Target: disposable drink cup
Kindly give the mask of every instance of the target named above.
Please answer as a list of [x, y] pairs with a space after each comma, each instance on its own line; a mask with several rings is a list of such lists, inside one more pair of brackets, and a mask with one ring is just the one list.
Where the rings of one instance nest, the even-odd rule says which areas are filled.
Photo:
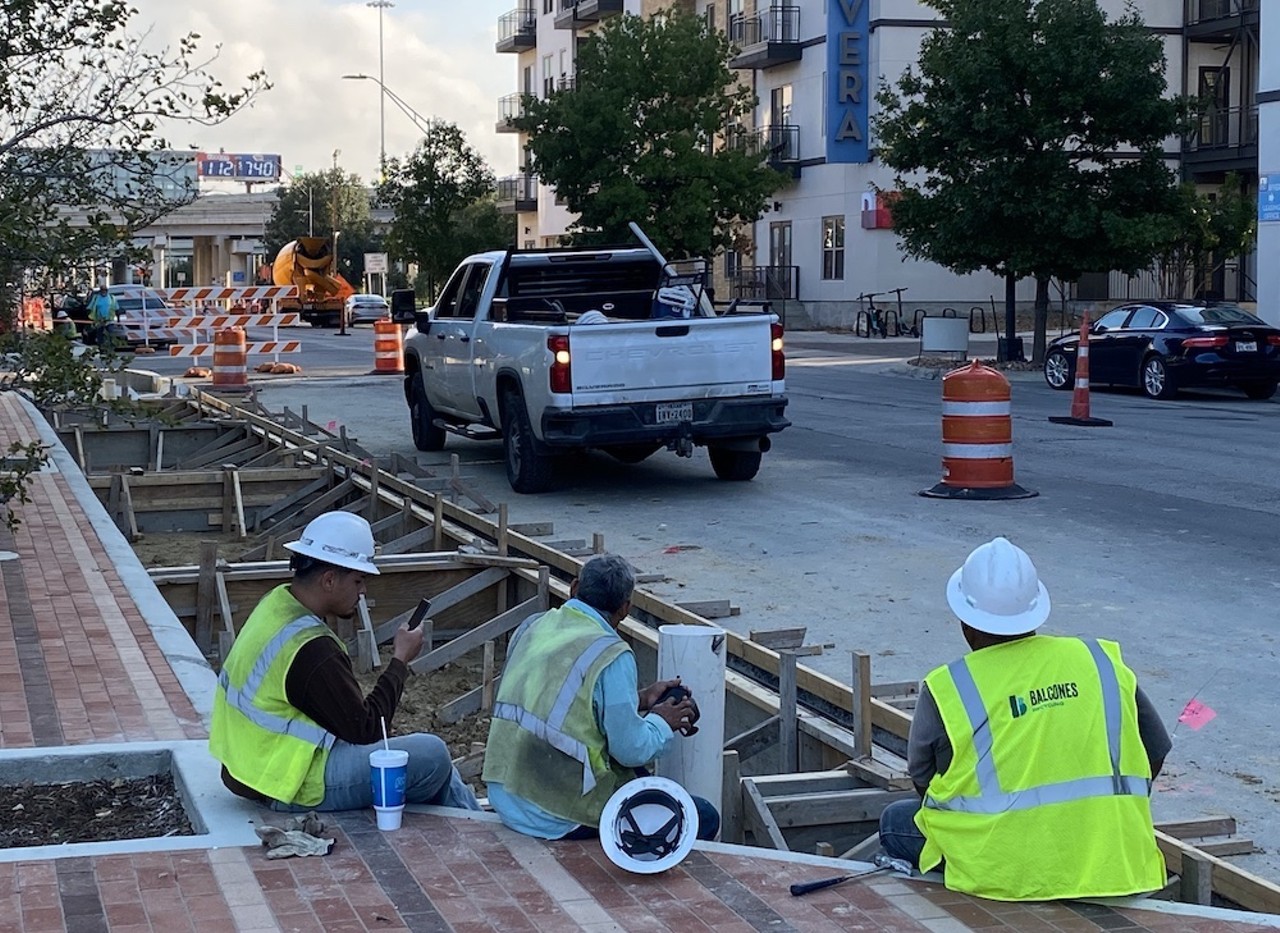
[[370, 753], [371, 780], [373, 803], [376, 811], [379, 828], [385, 830], [399, 829], [406, 797], [408, 752], [403, 750], [378, 748]]

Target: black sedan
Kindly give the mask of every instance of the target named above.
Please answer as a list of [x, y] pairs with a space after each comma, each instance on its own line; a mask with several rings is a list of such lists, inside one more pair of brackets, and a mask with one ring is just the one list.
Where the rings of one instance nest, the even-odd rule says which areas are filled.
[[[1106, 313], [1091, 326], [1089, 340], [1089, 383], [1140, 387], [1150, 398], [1172, 398], [1183, 387], [1235, 387], [1257, 400], [1271, 399], [1280, 383], [1280, 330], [1239, 307], [1223, 304], [1197, 304], [1160, 300], [1120, 306]], [[1046, 381], [1054, 389], [1067, 390], [1074, 386], [1079, 335], [1074, 333], [1057, 339], [1048, 346], [1043, 367]]]

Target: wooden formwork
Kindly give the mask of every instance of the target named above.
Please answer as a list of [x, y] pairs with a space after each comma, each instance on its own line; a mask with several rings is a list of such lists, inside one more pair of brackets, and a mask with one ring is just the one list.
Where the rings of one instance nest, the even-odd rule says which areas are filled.
[[[219, 625], [228, 639], [266, 588], [288, 573], [278, 549], [319, 512], [339, 507], [363, 514], [372, 522], [382, 555], [383, 575], [371, 579], [367, 631], [370, 641], [385, 641], [421, 598], [432, 598], [432, 649], [416, 661], [432, 667], [487, 644], [485, 683], [444, 706], [441, 714], [451, 721], [485, 707], [501, 674], [492, 667], [492, 645], [533, 610], [562, 603], [585, 555], [604, 549], [602, 537], [569, 553], [507, 523], [506, 514], [458, 481], [456, 460], [452, 477], [421, 476], [421, 468], [402, 458], [383, 467], [342, 433], [322, 432], [303, 417], [245, 407], [199, 392], [190, 402], [195, 418], [171, 410], [180, 431], [211, 421], [220, 432], [170, 458], [157, 454], [153, 431], [145, 428], [147, 465], [160, 472], [199, 474], [185, 478], [208, 528], [238, 528], [247, 540], [241, 563], [222, 564], [212, 554], [200, 566], [154, 570], [152, 576], [193, 632], [213, 649]], [[727, 632], [724, 839], [858, 857], [870, 854], [879, 813], [888, 803], [913, 795], [903, 763], [916, 685], [871, 683], [868, 655], [856, 652], [848, 684], [799, 664], [795, 647], [771, 646]], [[1280, 913], [1280, 888], [1163, 829], [1156, 835], [1170, 871], [1179, 876], [1170, 889], [1187, 900], [1204, 901], [1213, 894], [1247, 909]], [[659, 624], [708, 624], [705, 617], [640, 588], [634, 593], [632, 614], [618, 630], [635, 648], [642, 677], [655, 671]], [[125, 464], [126, 480], [90, 480], [108, 502], [114, 488], [119, 516], [126, 489], [142, 534], [166, 486], [133, 475]], [[266, 479], [250, 478], [259, 468], [300, 472], [273, 481], [294, 484], [272, 503], [263, 503]], [[90, 427], [66, 427], [85, 464]], [[463, 507], [456, 500], [466, 495], [495, 519]], [[1241, 849], [1230, 841], [1219, 843], [1219, 853]], [[347, 632], [359, 653], [359, 632]]]

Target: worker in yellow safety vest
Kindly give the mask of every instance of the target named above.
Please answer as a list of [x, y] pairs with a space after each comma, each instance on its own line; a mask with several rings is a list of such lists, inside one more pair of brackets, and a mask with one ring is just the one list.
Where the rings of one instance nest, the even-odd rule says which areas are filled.
[[947, 888], [993, 899], [1014, 901], [1126, 895], [1160, 889], [1166, 882], [1165, 866], [1155, 838], [1148, 794], [1171, 746], [1167, 731], [1113, 641], [1036, 634], [1051, 612], [1049, 595], [1027, 553], [1001, 537], [975, 549], [950, 579], [946, 595], [972, 653], [928, 673], [922, 685], [908, 740], [908, 769], [922, 801], [900, 801], [885, 808], [880, 821], [880, 843], [888, 854], [927, 870], [942, 867]]
[[[367, 520], [342, 510], [319, 515], [305, 527], [299, 540], [284, 545], [291, 552], [292, 581], [270, 591], [250, 614], [223, 663], [216, 687], [209, 742], [211, 754], [222, 763], [222, 782], [234, 793], [283, 812], [363, 809], [374, 805], [368, 753], [383, 746], [384, 726], [389, 729], [413, 661], [423, 646], [424, 632], [402, 625], [393, 637], [393, 657], [371, 692], [364, 697], [345, 647], [326, 620], [353, 615], [365, 590], [365, 576], [380, 573], [373, 561], [375, 542]], [[459, 776], [444, 741], [429, 733], [392, 736], [389, 747], [407, 750], [406, 801], [479, 809], [475, 796]]]

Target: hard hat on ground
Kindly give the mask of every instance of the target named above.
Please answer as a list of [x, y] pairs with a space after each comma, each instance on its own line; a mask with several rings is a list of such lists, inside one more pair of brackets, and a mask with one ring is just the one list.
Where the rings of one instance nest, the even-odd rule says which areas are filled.
[[1021, 635], [1035, 630], [1048, 618], [1051, 606], [1048, 592], [1039, 579], [1034, 565], [1026, 553], [1003, 537], [997, 538], [973, 550], [959, 569], [951, 576], [946, 589], [948, 602], [958, 618], [972, 628], [993, 635]]
[[602, 848], [610, 861], [627, 871], [644, 874], [658, 873], [677, 866], [692, 850], [698, 831], [698, 815], [693, 799], [683, 787], [670, 779], [648, 776], [626, 782], [607, 801], [602, 812], [599, 830]]
[[362, 517], [343, 511], [334, 511], [319, 516], [307, 524], [298, 541], [284, 544], [287, 550], [341, 567], [375, 575], [380, 572], [373, 562], [375, 543], [369, 523]]

